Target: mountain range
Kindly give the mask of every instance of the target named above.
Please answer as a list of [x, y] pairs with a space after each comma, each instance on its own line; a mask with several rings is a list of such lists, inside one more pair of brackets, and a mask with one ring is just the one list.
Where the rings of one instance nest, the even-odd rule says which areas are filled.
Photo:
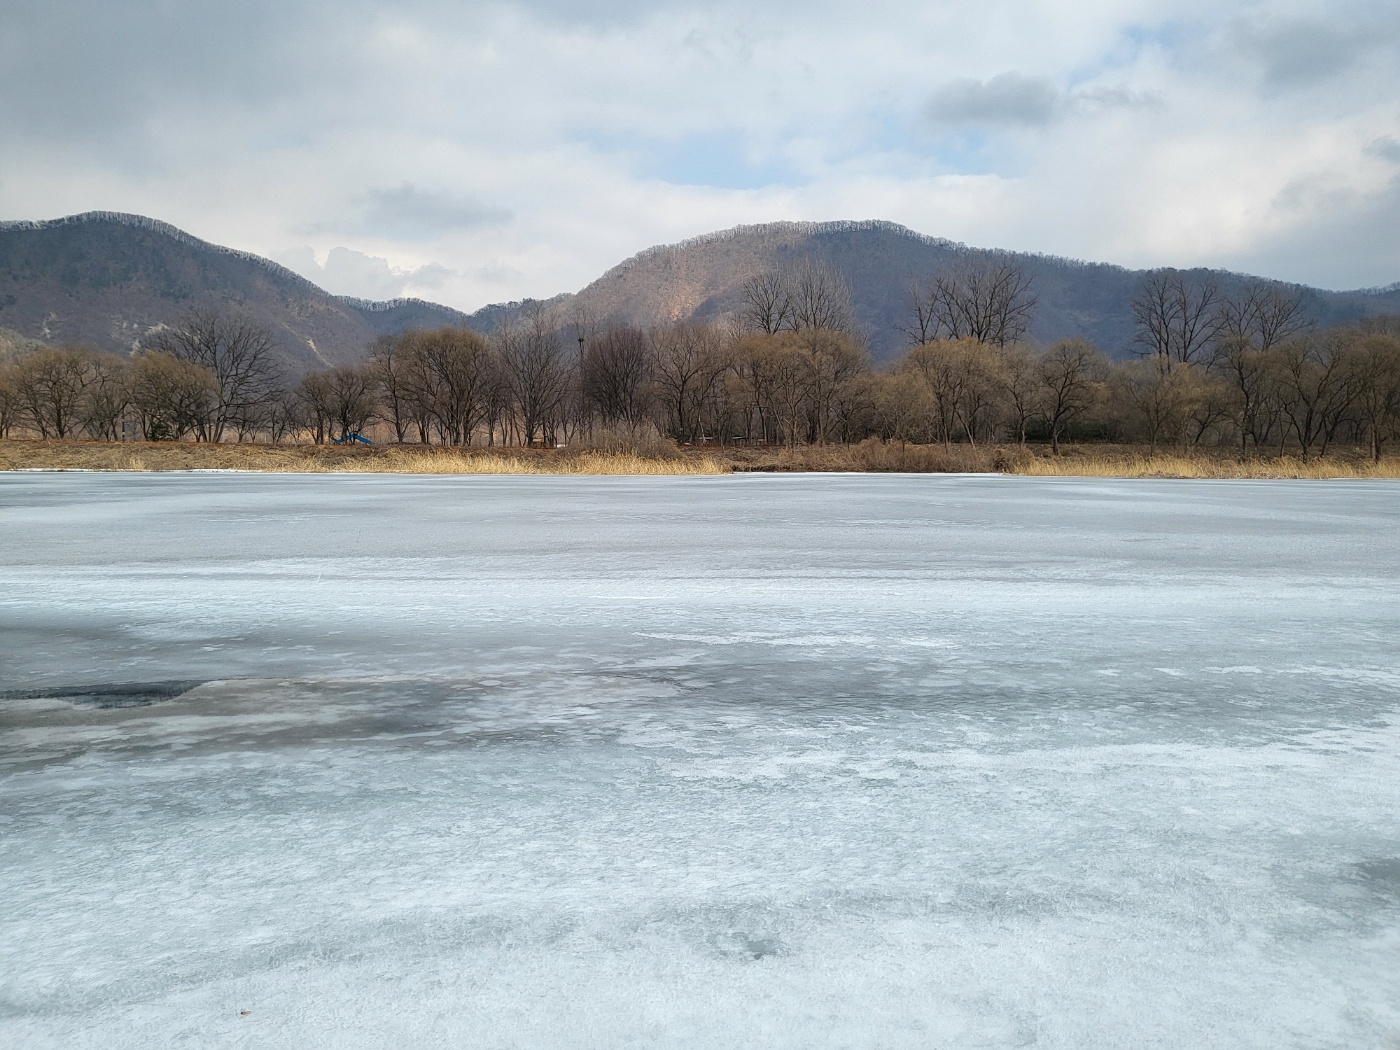
[[[720, 320], [740, 307], [743, 281], [753, 273], [806, 259], [822, 261], [842, 275], [850, 289], [856, 320], [877, 362], [894, 356], [908, 345], [900, 327], [908, 310], [910, 285], [952, 265], [992, 258], [1014, 262], [1030, 276], [1037, 301], [1028, 336], [1043, 345], [1065, 337], [1084, 337], [1117, 358], [1127, 352], [1133, 338], [1131, 303], [1144, 271], [1035, 254], [988, 251], [921, 234], [885, 221], [807, 223], [785, 222], [740, 227], [642, 251], [577, 292], [545, 300], [491, 305], [470, 314], [418, 299], [373, 302], [330, 294], [287, 268], [258, 256], [208, 243], [158, 220], [111, 212], [92, 212], [49, 221], [0, 222], [0, 337], [14, 343], [74, 344], [127, 352], [151, 329], [173, 323], [196, 303], [213, 302], [235, 306], [279, 333], [288, 368], [294, 372], [363, 360], [374, 338], [415, 326], [462, 324], [487, 332], [539, 305], [556, 310], [564, 320], [581, 316], [648, 326], [678, 319]], [[1318, 323], [1329, 324], [1400, 312], [1400, 283], [1386, 288], [1337, 291], [1301, 287], [1305, 311]], [[1195, 270], [1230, 291], [1252, 278], [1221, 270]]]
[[467, 322], [462, 312], [416, 299], [374, 302], [332, 295], [283, 266], [259, 256], [210, 244], [158, 220], [117, 213], [92, 212], [50, 221], [0, 223], [0, 328], [10, 332], [9, 341], [32, 340], [55, 345], [82, 345], [115, 352], [129, 351], [153, 328], [174, 323], [193, 306], [208, 303], [233, 305], [276, 332], [289, 370], [296, 372], [361, 361], [375, 337], [412, 327]]

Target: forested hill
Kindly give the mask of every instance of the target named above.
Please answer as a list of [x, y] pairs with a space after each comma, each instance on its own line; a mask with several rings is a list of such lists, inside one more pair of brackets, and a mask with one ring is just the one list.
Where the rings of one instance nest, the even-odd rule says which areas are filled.
[[[920, 234], [894, 223], [881, 221], [813, 223], [784, 222], [733, 228], [673, 245], [649, 248], [614, 268], [561, 304], [565, 311], [581, 309], [592, 318], [624, 320], [644, 326], [681, 318], [716, 320], [740, 307], [742, 281], [751, 274], [811, 259], [824, 261], [842, 275], [851, 291], [855, 315], [877, 360], [888, 359], [906, 347], [909, 339], [899, 329], [908, 323], [910, 281], [923, 281], [951, 266], [995, 259], [1013, 262], [1032, 277], [1032, 290], [1039, 298], [1028, 329], [1030, 337], [1043, 345], [1065, 337], [1084, 337], [1115, 357], [1122, 356], [1133, 340], [1131, 304], [1144, 272], [1041, 255], [983, 250]], [[1305, 311], [1320, 323], [1333, 324], [1376, 314], [1400, 312], [1400, 285], [1381, 291], [1331, 292], [1304, 288]], [[495, 326], [512, 311], [495, 305], [473, 315], [473, 324], [486, 331]], [[1226, 293], [1251, 279], [1244, 275], [1202, 270], [1193, 274], [1216, 281]]]
[[[267, 325], [277, 335], [291, 372], [362, 360], [375, 336], [412, 327], [464, 322], [486, 333], [534, 305], [550, 307], [564, 323], [582, 315], [595, 322], [619, 321], [647, 326], [679, 319], [719, 320], [739, 308], [743, 281], [758, 272], [816, 259], [840, 273], [851, 290], [855, 317], [877, 360], [890, 359], [907, 344], [899, 327], [906, 322], [910, 281], [923, 280], [950, 266], [994, 258], [1013, 262], [1031, 276], [1038, 301], [1028, 335], [1043, 344], [1065, 337], [1085, 337], [1112, 355], [1120, 357], [1132, 341], [1131, 301], [1143, 272], [1040, 255], [992, 252], [932, 238], [890, 222], [776, 223], [736, 228], [640, 252], [574, 294], [559, 295], [543, 304], [497, 304], [470, 315], [419, 299], [376, 303], [332, 295], [286, 268], [261, 257], [204, 242], [160, 221], [133, 215], [94, 212], [50, 221], [0, 223], [0, 331], [51, 344], [75, 344], [115, 351], [129, 350], [152, 328], [173, 323], [194, 305], [213, 302], [235, 306]], [[1304, 288], [1305, 309], [1317, 322], [1336, 323], [1382, 313], [1400, 313], [1400, 285], [1379, 291], [1331, 292]], [[1218, 271], [1196, 271], [1230, 290], [1248, 278]]]
[[0, 328], [46, 343], [83, 345], [110, 351], [127, 352], [151, 329], [176, 322], [192, 306], [211, 302], [236, 306], [274, 331], [290, 371], [360, 361], [375, 336], [417, 325], [434, 326], [465, 321], [464, 313], [416, 299], [379, 303], [334, 296], [286, 268], [261, 257], [207, 243], [165, 223], [134, 215], [94, 212], [51, 221], [0, 223]]

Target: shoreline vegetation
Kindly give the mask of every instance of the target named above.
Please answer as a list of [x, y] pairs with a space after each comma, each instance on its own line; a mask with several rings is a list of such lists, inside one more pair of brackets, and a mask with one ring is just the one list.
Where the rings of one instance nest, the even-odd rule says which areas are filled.
[[1151, 450], [1134, 445], [1070, 445], [1053, 454], [1049, 446], [908, 444], [872, 439], [854, 445], [619, 449], [577, 448], [547, 449], [397, 445], [353, 446], [302, 444], [175, 442], [124, 442], [13, 438], [0, 441], [0, 470], [155, 472], [218, 470], [270, 473], [378, 473], [464, 475], [715, 475], [750, 472], [987, 473], [1028, 476], [1233, 479], [1400, 479], [1400, 455], [1374, 461], [1363, 448], [1339, 450], [1307, 462], [1289, 455], [1242, 456], [1222, 449]]
[[1320, 327], [1301, 289], [1256, 280], [1227, 288], [1178, 270], [1147, 273], [1130, 305], [1136, 334], [1118, 362], [1083, 339], [1062, 339], [1045, 348], [1026, 339], [1036, 298], [1027, 275], [1010, 263], [955, 267], [912, 289], [902, 330], [910, 348], [894, 361], [873, 361], [841, 274], [822, 262], [809, 260], [748, 277], [738, 309], [718, 319], [674, 321], [649, 328], [531, 305], [486, 333], [461, 327], [409, 328], [347, 354], [355, 363], [292, 375], [278, 333], [229, 306], [197, 305], [176, 325], [154, 329], [123, 355], [79, 347], [35, 347], [0, 362], [0, 438], [108, 442], [103, 445], [16, 445], [6, 454], [9, 467], [531, 474], [713, 474], [752, 471], [971, 472], [1114, 477], [1395, 477], [1400, 426], [1400, 314]]

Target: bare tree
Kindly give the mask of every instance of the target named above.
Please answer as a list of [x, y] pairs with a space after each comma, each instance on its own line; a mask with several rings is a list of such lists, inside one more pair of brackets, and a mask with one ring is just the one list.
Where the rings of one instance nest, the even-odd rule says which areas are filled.
[[1147, 273], [1131, 305], [1136, 329], [1135, 344], [1140, 354], [1153, 358], [1164, 372], [1177, 363], [1193, 363], [1202, 358], [1222, 327], [1221, 296], [1218, 285], [1211, 279], [1194, 280], [1176, 270], [1164, 269]]
[[866, 354], [852, 337], [840, 331], [825, 327], [816, 327], [801, 332], [798, 337], [807, 371], [815, 434], [818, 444], [825, 444], [832, 433], [842, 397], [853, 380], [863, 372], [866, 366]]
[[302, 407], [297, 399], [295, 391], [283, 389], [278, 391], [275, 397], [269, 401], [266, 410], [266, 428], [269, 439], [275, 444], [279, 444], [290, 435], [294, 434], [302, 427], [303, 419]]
[[658, 409], [664, 417], [664, 429], [678, 441], [698, 443], [704, 439], [704, 427], [707, 411], [718, 392], [729, 364], [719, 333], [711, 326], [693, 322], [682, 322], [654, 329], [650, 334], [653, 362], [653, 385]]
[[919, 377], [926, 386], [926, 403], [930, 411], [931, 430], [935, 438], [946, 445], [952, 442], [956, 432], [958, 420], [958, 405], [965, 376], [959, 342], [950, 340], [935, 340], [913, 349], [900, 363], [899, 370]]
[[1270, 353], [1278, 375], [1277, 396], [1289, 430], [1298, 442], [1303, 461], [1308, 462], [1315, 447], [1323, 457], [1356, 396], [1355, 378], [1348, 359], [1349, 340], [1346, 331], [1333, 330], [1319, 335], [1299, 336], [1278, 345]]
[[732, 347], [731, 364], [737, 389], [736, 397], [749, 424], [747, 431], [751, 437], [753, 432], [752, 422], [756, 420], [759, 439], [765, 442], [780, 439], [781, 435], [774, 398], [774, 345], [782, 342], [788, 337], [770, 333], [738, 340]]
[[1039, 364], [1043, 414], [1050, 431], [1052, 447], [1055, 454], [1059, 454], [1061, 438], [1070, 426], [1092, 409], [1099, 400], [1108, 366], [1102, 354], [1090, 344], [1081, 340], [1062, 340], [1051, 347], [1041, 356]]
[[976, 445], [979, 435], [988, 440], [994, 437], [995, 413], [1002, 387], [998, 370], [1000, 359], [994, 352], [999, 347], [968, 341], [961, 345], [958, 357], [963, 374], [961, 394], [955, 405], [957, 419], [970, 444]]
[[905, 325], [905, 332], [922, 342], [937, 338], [953, 340], [967, 339], [1002, 346], [1020, 341], [1024, 336], [1038, 298], [1032, 291], [1032, 278], [1009, 259], [994, 257], [988, 260], [965, 263], [935, 275], [921, 296], [916, 289], [911, 302], [912, 323]]
[[509, 388], [525, 445], [529, 445], [540, 439], [552, 444], [561, 407], [570, 389], [570, 364], [562, 349], [557, 327], [543, 310], [535, 310], [520, 328], [507, 326], [498, 333], [497, 344], [503, 376]]
[[334, 393], [329, 375], [324, 372], [312, 372], [305, 374], [295, 389], [295, 397], [300, 409], [299, 414], [303, 423], [311, 433], [314, 443], [318, 445], [323, 444], [331, 434], [335, 414]]
[[741, 313], [743, 330], [771, 335], [788, 327], [792, 309], [792, 300], [788, 281], [785, 275], [774, 268], [751, 276], [745, 280], [742, 286], [743, 306]]
[[1217, 331], [1220, 336], [1244, 341], [1259, 351], [1267, 351], [1281, 342], [1310, 329], [1311, 323], [1303, 311], [1303, 292], [1301, 288], [1260, 280], [1252, 280], [1236, 295], [1224, 297], [1220, 304]]
[[1190, 365], [1181, 365], [1169, 371], [1162, 369], [1156, 360], [1135, 360], [1121, 365], [1114, 371], [1112, 393], [1119, 408], [1125, 410], [1146, 434], [1152, 451], [1162, 441], [1174, 441], [1183, 434], [1200, 389]]
[[512, 397], [501, 354], [501, 343], [494, 337], [488, 341], [488, 355], [481, 394], [480, 421], [486, 433], [487, 445], [496, 445], [498, 438], [501, 444], [507, 444], [506, 432], [511, 414]]
[[931, 290], [927, 289], [916, 279], [911, 278], [906, 289], [906, 303], [905, 322], [897, 324], [897, 330], [909, 337], [911, 346], [920, 346], [937, 338], [939, 331], [939, 316]]
[[218, 380], [208, 369], [159, 351], [145, 351], [136, 356], [131, 366], [131, 384], [132, 398], [144, 439], [152, 441], [181, 439], [191, 432], [199, 420], [208, 418], [218, 400]]
[[277, 346], [269, 329], [248, 318], [213, 307], [196, 307], [175, 327], [154, 332], [148, 341], [149, 347], [208, 369], [218, 382], [218, 397], [208, 418], [200, 420], [194, 429], [199, 441], [222, 441], [227, 429], [254, 415], [265, 402], [275, 395], [278, 370], [275, 360]]
[[811, 371], [798, 340], [791, 333], [784, 333], [771, 341], [765, 350], [767, 372], [774, 417], [784, 443], [790, 448], [807, 439], [810, 428]]
[[8, 369], [7, 394], [12, 419], [25, 421], [44, 438], [69, 438], [82, 433], [99, 440], [118, 441], [131, 399], [127, 362], [118, 357], [82, 348], [45, 348], [27, 353]]
[[12, 371], [12, 383], [20, 408], [20, 417], [44, 438], [66, 438], [74, 436], [80, 429], [87, 388], [92, 379], [92, 355], [89, 351], [73, 348], [47, 348], [31, 352], [19, 360]]
[[430, 444], [435, 418], [435, 408], [439, 395], [436, 379], [423, 346], [426, 333], [420, 327], [401, 333], [396, 365], [397, 379], [407, 422], [411, 422], [416, 430], [419, 444]]
[[1265, 441], [1265, 412], [1271, 390], [1273, 371], [1270, 367], [1272, 359], [1267, 352], [1257, 348], [1247, 336], [1232, 333], [1219, 340], [1211, 360], [1211, 370], [1223, 378], [1231, 392], [1233, 424], [1237, 429], [1242, 455], [1246, 450], [1251, 439], [1257, 447]]
[[780, 331], [798, 331], [822, 329], [849, 334], [854, 331], [854, 316], [849, 289], [840, 274], [828, 262], [808, 257], [789, 268], [775, 268], [750, 276], [742, 284], [741, 332], [772, 335]]
[[976, 444], [980, 436], [990, 436], [994, 425], [993, 412], [1002, 390], [997, 347], [966, 338], [958, 340], [937, 340], [914, 349], [906, 358], [906, 365], [923, 377], [930, 395], [929, 403], [934, 410], [934, 429], [944, 443], [949, 443], [960, 433], [972, 444]]
[[123, 424], [132, 400], [129, 369], [126, 361], [114, 355], [94, 353], [89, 356], [89, 378], [84, 394], [81, 412], [84, 430], [92, 437], [99, 440], [116, 441], [120, 439]]
[[1194, 367], [1187, 371], [1188, 385], [1185, 400], [1185, 433], [1193, 445], [1200, 445], [1208, 433], [1215, 432], [1220, 425], [1230, 423], [1234, 408], [1233, 390], [1229, 383], [1216, 374]]
[[927, 384], [914, 372], [906, 370], [870, 377], [873, 381], [872, 393], [876, 418], [883, 435], [900, 441], [901, 448], [924, 432], [925, 422], [932, 413], [927, 401], [929, 395]]
[[1209, 371], [1224, 381], [1230, 392], [1228, 403], [1229, 412], [1243, 455], [1252, 440], [1257, 448], [1265, 443], [1273, 426], [1278, 400], [1274, 395], [1275, 357], [1270, 352], [1282, 342], [1311, 328], [1311, 323], [1302, 311], [1302, 289], [1256, 280], [1250, 282], [1237, 294], [1223, 299], [1220, 303], [1214, 345], [1209, 361]]
[[413, 346], [429, 395], [429, 406], [445, 443], [455, 445], [469, 444], [481, 416], [492, 369], [491, 352], [485, 340], [478, 334], [463, 327], [446, 326], [434, 331], [421, 333]]
[[863, 352], [861, 366], [858, 371], [836, 386], [830, 407], [829, 424], [833, 437], [839, 442], [847, 444], [858, 442], [878, 431], [881, 421], [877, 408], [879, 380], [868, 368], [868, 363]]
[[1038, 362], [1035, 356], [1018, 343], [999, 348], [996, 374], [1000, 381], [1005, 421], [1021, 446], [1025, 445], [1028, 426], [1036, 411], [1039, 386]]
[[853, 311], [849, 290], [844, 280], [834, 268], [824, 261], [808, 258], [801, 261], [787, 276], [791, 307], [786, 325], [794, 331], [822, 330], [850, 334], [854, 328]]
[[14, 365], [4, 362], [0, 367], [0, 439], [7, 438], [12, 428], [19, 420], [21, 405], [14, 378]]
[[361, 433], [375, 416], [377, 407], [376, 380], [371, 366], [339, 366], [325, 375], [323, 406], [325, 410], [332, 437], [342, 443]]
[[1352, 366], [1356, 387], [1356, 408], [1361, 426], [1367, 438], [1373, 460], [1379, 463], [1385, 442], [1400, 432], [1400, 335], [1390, 335], [1365, 333], [1358, 335], [1352, 350]]
[[410, 350], [412, 336], [402, 334], [381, 336], [372, 344], [370, 364], [379, 390], [379, 396], [386, 420], [393, 429], [396, 443], [403, 444], [412, 418], [410, 407], [411, 385], [408, 378], [405, 357]]
[[638, 327], [608, 327], [587, 341], [581, 363], [581, 383], [586, 406], [589, 412], [596, 412], [605, 426], [625, 425], [634, 428], [646, 417], [648, 408], [646, 395], [652, 369], [652, 362], [646, 335]]

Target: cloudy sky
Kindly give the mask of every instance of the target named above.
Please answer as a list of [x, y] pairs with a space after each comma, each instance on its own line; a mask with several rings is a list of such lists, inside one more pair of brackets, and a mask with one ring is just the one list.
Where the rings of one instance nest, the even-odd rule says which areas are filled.
[[882, 218], [979, 246], [1036, 251], [1132, 265], [1222, 266], [1339, 289], [1400, 282], [1400, 4], [1388, 2], [1234, 2], [1230, 0], [912, 0], [644, 3], [639, 0], [522, 0], [494, 3], [402, 0], [0, 0], [0, 218], [45, 218], [100, 208], [154, 215], [206, 239], [275, 257], [336, 292], [369, 296], [419, 295], [461, 307], [575, 289], [638, 249], [738, 224], [785, 219]]

